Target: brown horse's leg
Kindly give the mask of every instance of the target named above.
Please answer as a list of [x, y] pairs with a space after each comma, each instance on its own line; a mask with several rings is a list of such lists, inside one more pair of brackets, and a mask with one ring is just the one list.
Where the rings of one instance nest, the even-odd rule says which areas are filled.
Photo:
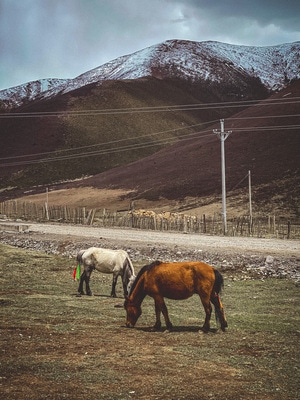
[[165, 320], [166, 326], [168, 330], [172, 330], [173, 326], [169, 319], [168, 312], [166, 305], [163, 298], [159, 296], [154, 298], [155, 303], [156, 321], [155, 326], [154, 324], [154, 329], [160, 329], [161, 327], [160, 313], [162, 312], [163, 315]]
[[224, 311], [222, 303], [218, 294], [214, 292], [211, 297], [211, 302], [214, 303], [217, 320], [219, 320], [221, 324], [221, 330], [224, 331], [225, 331], [225, 329], [228, 325], [226, 320]]
[[205, 312], [206, 315], [204, 324], [202, 328], [202, 329], [205, 333], [209, 332], [210, 326], [210, 322], [212, 310], [212, 307], [210, 303], [210, 299], [209, 296], [206, 296], [200, 295], [200, 298], [204, 308]]
[[160, 321], [161, 308], [160, 304], [155, 300], [157, 299], [154, 299], [155, 303], [155, 307], [156, 321], [154, 326], [153, 327], [154, 330], [159, 330], [161, 327], [161, 319]]

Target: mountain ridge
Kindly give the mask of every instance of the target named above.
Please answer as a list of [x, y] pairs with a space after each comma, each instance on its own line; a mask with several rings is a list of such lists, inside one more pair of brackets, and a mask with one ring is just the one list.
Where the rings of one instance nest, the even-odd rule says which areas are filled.
[[[154, 59], [156, 68], [159, 65], [164, 68], [167, 64], [176, 65], [178, 69], [172, 77], [178, 77], [178, 72], [181, 78], [185, 76], [194, 80], [200, 76], [203, 79], [216, 79], [219, 83], [222, 77], [216, 74], [215, 68], [217, 60], [221, 63], [230, 62], [253, 77], [260, 77], [267, 88], [271, 90], [282, 88], [286, 79], [289, 81], [296, 78], [300, 78], [300, 73], [299, 69], [294, 62], [295, 58], [300, 55], [300, 42], [271, 46], [260, 47], [235, 45], [212, 41], [200, 42], [177, 40], [169, 40], [160, 44], [149, 47], [126, 56], [123, 56], [103, 65], [78, 76], [74, 81], [82, 79], [89, 83], [93, 82], [101, 76], [107, 76], [109, 73], [109, 79], [135, 79], [149, 75], [157, 77], [152, 70]], [[141, 65], [140, 60], [146, 60], [146, 66], [139, 71], [134, 66]], [[212, 69], [211, 64], [215, 58], [215, 64]], [[270, 62], [273, 63], [273, 67], [270, 72]], [[190, 60], [185, 53], [189, 53]], [[295, 64], [295, 68], [289, 68]], [[266, 59], [269, 64], [266, 66]], [[163, 54], [167, 54], [166, 58]], [[285, 67], [281, 64], [286, 64]], [[274, 71], [276, 72], [275, 78]]]
[[200, 80], [209, 81], [220, 83], [232, 75], [233, 70], [246, 77], [259, 79], [267, 90], [271, 92], [283, 88], [291, 80], [300, 78], [299, 66], [296, 61], [300, 56], [300, 42], [295, 42], [263, 47], [236, 45], [212, 41], [199, 42], [173, 39], [157, 44], [117, 58], [91, 70], [87, 71], [72, 79], [58, 79], [52, 78], [38, 80], [0, 91], [0, 107], [3, 111], [12, 109], [37, 99], [53, 98], [57, 95], [78, 89], [89, 84], [105, 80], [116, 80], [135, 79], [150, 76], [160, 79], [167, 78], [174, 78], [187, 79], [196, 82]]

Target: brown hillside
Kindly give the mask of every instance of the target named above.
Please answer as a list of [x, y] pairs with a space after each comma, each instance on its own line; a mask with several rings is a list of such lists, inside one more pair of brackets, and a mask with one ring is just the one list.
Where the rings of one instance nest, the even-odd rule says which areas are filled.
[[[299, 123], [300, 105], [298, 97], [300, 96], [300, 82], [298, 81], [288, 88], [266, 100], [243, 111], [225, 120], [225, 130], [233, 130], [225, 143], [226, 163], [226, 179], [228, 192], [236, 188], [248, 187], [247, 179], [239, 184], [251, 169], [252, 183], [257, 190], [256, 200], [266, 205], [274, 197], [278, 197], [283, 205], [286, 201], [293, 203], [296, 211], [299, 198], [299, 169], [300, 165], [299, 150], [300, 141], [299, 130]], [[115, 168], [111, 170], [79, 182], [62, 185], [66, 188], [79, 187], [110, 188], [132, 190], [132, 198], [155, 200], [166, 198], [170, 200], [181, 199], [188, 197], [198, 198], [205, 196], [220, 195], [221, 189], [221, 172], [220, 141], [212, 129], [221, 129], [218, 122], [191, 140], [181, 140], [175, 144], [143, 159], [120, 168]], [[289, 129], [297, 124], [298, 129]]]
[[[221, 172], [220, 141], [212, 129], [220, 129], [219, 118], [225, 118], [225, 130], [233, 130], [225, 143], [226, 163], [226, 177], [228, 201], [234, 211], [238, 209], [238, 203], [247, 203], [247, 173], [251, 170], [254, 207], [256, 211], [276, 212], [287, 215], [299, 216], [300, 183], [299, 174], [300, 161], [299, 156], [300, 138], [299, 134], [300, 96], [300, 81], [295, 81], [286, 89], [261, 102], [231, 116], [221, 115], [218, 109], [208, 117], [218, 122], [193, 136], [187, 136], [187, 140], [181, 139], [176, 143], [134, 162], [114, 168], [86, 179], [58, 185], [47, 185], [50, 189], [53, 201], [79, 205], [83, 201], [85, 206], [117, 208], [128, 207], [130, 200], [137, 200], [138, 206], [147, 204], [156, 207], [179, 204], [181, 208], [195, 208], [204, 204], [213, 204], [216, 200], [217, 207], [210, 209], [220, 211]], [[198, 110], [190, 114], [184, 111], [179, 117], [197, 121]], [[44, 195], [39, 197], [31, 195], [30, 200], [44, 202]], [[21, 192], [16, 193], [10, 192], [8, 196], [19, 197]], [[45, 191], [44, 187], [34, 188], [34, 192]], [[144, 102], [148, 98], [142, 89], [139, 94], [145, 95]], [[60, 192], [54, 193], [58, 189], [64, 189], [64, 195]], [[7, 198], [7, 193], [3, 192], [2, 199]], [[205, 119], [205, 111], [200, 113]], [[96, 162], [95, 158], [91, 161]]]
[[[23, 188], [60, 181], [80, 178], [102, 172], [117, 166], [121, 166], [149, 155], [168, 145], [172, 139], [176, 140], [179, 135], [199, 131], [199, 124], [219, 118], [219, 112], [216, 108], [209, 111], [198, 110], [186, 112], [179, 110], [175, 112], [168, 110], [161, 112], [129, 112], [133, 109], [174, 106], [185, 104], [195, 104], [222, 101], [222, 97], [204, 85], [198, 91], [189, 84], [182, 81], [160, 80], [153, 78], [128, 81], [106, 81], [89, 85], [65, 94], [61, 94], [50, 100], [39, 100], [22, 107], [9, 114], [7, 118], [1, 120], [1, 137], [0, 158], [10, 157], [0, 161], [0, 187], [15, 186]], [[115, 152], [115, 147], [130, 146], [132, 150]], [[48, 158], [66, 156], [66, 161], [52, 161]], [[232, 110], [223, 111], [228, 115], [232, 114]], [[16, 113], [27, 113], [24, 117]], [[40, 160], [40, 164], [30, 164]], [[116, 110], [125, 110], [117, 114]], [[111, 151], [107, 154], [102, 156], [107, 150]], [[28, 166], [20, 163], [26, 161]]]

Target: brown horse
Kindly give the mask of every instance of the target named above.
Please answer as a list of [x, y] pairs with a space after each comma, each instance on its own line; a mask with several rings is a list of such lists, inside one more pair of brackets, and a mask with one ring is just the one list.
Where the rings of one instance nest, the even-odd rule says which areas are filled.
[[212, 310], [211, 302], [214, 304], [216, 316], [221, 324], [221, 328], [224, 332], [227, 325], [222, 304], [219, 296], [223, 283], [223, 278], [219, 271], [204, 262], [189, 262], [167, 263], [157, 261], [149, 265], [144, 266], [138, 274], [133, 284], [129, 295], [126, 299], [124, 304], [127, 314], [126, 327], [134, 327], [138, 319], [142, 313], [141, 304], [147, 294], [154, 299], [155, 304], [156, 322], [153, 328], [158, 331], [161, 327], [160, 313], [163, 313], [167, 329], [172, 330], [172, 324], [169, 319], [167, 307], [164, 301], [164, 297], [176, 300], [181, 300], [189, 298], [195, 293], [199, 295], [206, 314], [205, 322], [202, 328], [203, 332], [208, 332], [210, 328], [210, 321]]

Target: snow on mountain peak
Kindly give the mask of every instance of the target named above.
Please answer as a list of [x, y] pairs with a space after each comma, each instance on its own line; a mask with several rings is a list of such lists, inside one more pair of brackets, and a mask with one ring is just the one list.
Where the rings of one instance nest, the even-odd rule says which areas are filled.
[[300, 42], [275, 46], [262, 47], [233, 45], [214, 41], [198, 42], [183, 40], [168, 40], [164, 42], [118, 58], [78, 76], [73, 81], [72, 89], [86, 84], [109, 79], [135, 79], [147, 76], [162, 77], [172, 77], [195, 80], [206, 79], [218, 82], [224, 80], [224, 71], [226, 74], [226, 68], [233, 68], [252, 77], [258, 77], [269, 90], [281, 89], [291, 80], [300, 78], [300, 69], [299, 65], [300, 55]]
[[294, 79], [300, 79], [300, 42], [288, 43], [275, 46], [260, 47], [235, 45], [212, 41], [198, 42], [174, 39], [140, 50], [131, 54], [122, 56], [84, 73], [73, 79], [64, 80], [56, 79], [49, 79], [32, 82], [16, 87], [0, 91], [0, 99], [6, 108], [23, 104], [34, 99], [52, 97], [59, 93], [65, 93], [92, 83], [105, 80], [113, 80], [136, 79], [149, 76], [160, 78], [177, 78], [195, 81], [208, 80], [219, 83], [230, 79], [230, 72], [234, 71], [246, 76], [259, 78], [265, 87], [269, 90], [275, 90], [283, 88], [289, 82]]
[[51, 78], [49, 79], [43, 79], [26, 83], [18, 86], [13, 87], [0, 91], [0, 99], [2, 102], [2, 107], [0, 108], [8, 109], [20, 106], [27, 102], [35, 100], [41, 96], [45, 97], [49, 97], [56, 94], [64, 88], [72, 81], [67, 79], [61, 79]]

